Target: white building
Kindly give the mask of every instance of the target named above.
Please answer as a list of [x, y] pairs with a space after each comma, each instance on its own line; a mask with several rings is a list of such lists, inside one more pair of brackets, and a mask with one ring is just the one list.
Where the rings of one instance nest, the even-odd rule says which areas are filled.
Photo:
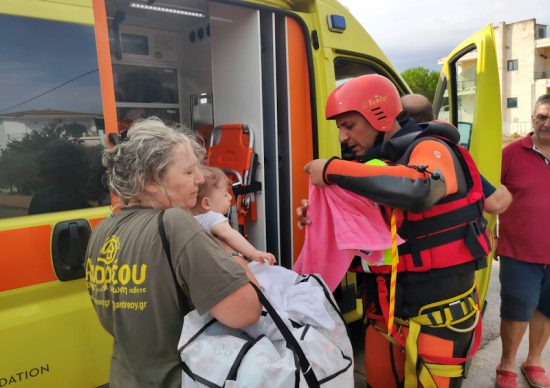
[[[532, 110], [536, 100], [542, 94], [550, 93], [550, 38], [546, 38], [547, 30], [546, 25], [536, 23], [536, 19], [530, 19], [509, 24], [502, 22], [495, 26], [495, 38], [501, 91], [502, 125], [504, 135], [524, 135], [532, 130], [531, 119]], [[477, 50], [463, 57], [457, 64], [464, 70], [477, 64]], [[466, 84], [475, 80], [475, 72], [469, 72], [463, 71], [461, 80]], [[442, 64], [446, 58], [441, 58], [437, 63]], [[464, 100], [468, 96], [462, 96]]]
[[550, 38], [546, 38], [547, 25], [537, 24], [535, 18], [523, 21], [509, 24], [502, 22], [495, 28], [495, 37], [499, 67], [501, 88], [503, 128], [504, 134], [509, 135], [516, 133], [522, 135], [528, 133], [532, 128], [531, 119], [532, 109], [537, 98], [541, 95], [550, 92]]

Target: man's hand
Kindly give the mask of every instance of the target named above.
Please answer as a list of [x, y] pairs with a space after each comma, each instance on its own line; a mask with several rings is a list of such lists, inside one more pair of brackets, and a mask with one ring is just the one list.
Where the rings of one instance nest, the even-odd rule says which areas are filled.
[[509, 191], [506, 186], [501, 184], [490, 196], [485, 199], [485, 212], [492, 214], [499, 214], [503, 212], [508, 208], [512, 201], [512, 195]]
[[326, 186], [326, 185], [323, 179], [323, 172], [325, 165], [328, 161], [325, 159], [316, 159], [311, 161], [304, 166], [304, 171], [310, 175], [312, 184], [318, 187], [322, 187]]
[[301, 230], [307, 225], [311, 224], [311, 220], [307, 217], [307, 212], [309, 205], [308, 200], [304, 199], [302, 199], [300, 203], [300, 208], [299, 206], [296, 210], [296, 214], [298, 219], [297, 224], [298, 229]]

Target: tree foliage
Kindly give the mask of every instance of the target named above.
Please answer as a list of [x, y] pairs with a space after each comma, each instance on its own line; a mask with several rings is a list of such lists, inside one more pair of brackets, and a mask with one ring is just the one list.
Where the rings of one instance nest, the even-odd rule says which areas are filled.
[[[11, 191], [21, 192], [27, 194], [34, 191], [41, 184], [39, 175], [41, 167], [45, 167], [38, 158], [52, 145], [59, 143], [70, 143], [77, 147], [81, 144], [81, 140], [73, 135], [70, 130], [75, 128], [62, 123], [60, 120], [53, 120], [45, 125], [41, 130], [28, 133], [20, 140], [10, 140], [7, 144], [5, 149], [0, 151], [0, 187], [7, 188]], [[58, 155], [59, 159], [63, 158], [63, 155]]]
[[428, 69], [424, 67], [419, 66], [417, 67], [409, 68], [402, 72], [403, 77], [414, 93], [421, 94], [428, 98], [431, 101], [433, 101], [439, 77], [439, 73], [436, 71]]

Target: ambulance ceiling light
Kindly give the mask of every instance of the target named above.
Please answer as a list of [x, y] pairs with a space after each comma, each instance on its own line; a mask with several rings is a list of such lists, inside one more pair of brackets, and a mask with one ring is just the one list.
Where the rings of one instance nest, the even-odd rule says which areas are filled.
[[223, 17], [219, 16], [212, 15], [211, 17], [210, 15], [210, 20], [218, 22], [231, 23], [233, 23], [233, 19]]
[[203, 13], [199, 12], [195, 10], [189, 10], [177, 8], [170, 8], [165, 6], [159, 5], [151, 5], [135, 2], [130, 2], [129, 6], [134, 8], [153, 11], [162, 12], [186, 16], [201, 18], [205, 18], [207, 16]]

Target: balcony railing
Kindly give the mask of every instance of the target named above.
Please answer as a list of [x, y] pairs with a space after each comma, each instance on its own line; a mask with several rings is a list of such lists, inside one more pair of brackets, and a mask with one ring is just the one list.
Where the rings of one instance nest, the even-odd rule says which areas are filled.
[[550, 79], [550, 71], [543, 71], [541, 72], [535, 72], [535, 79]]

